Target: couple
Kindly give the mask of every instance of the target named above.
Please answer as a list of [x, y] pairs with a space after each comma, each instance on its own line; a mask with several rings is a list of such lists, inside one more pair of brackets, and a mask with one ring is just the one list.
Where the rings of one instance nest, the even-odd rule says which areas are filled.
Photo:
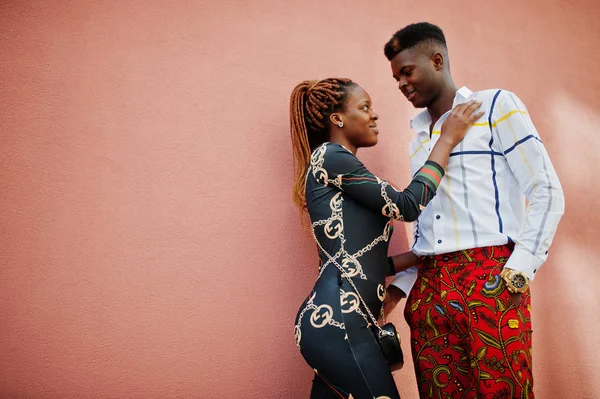
[[[410, 122], [415, 134], [410, 146], [411, 182], [402, 192], [373, 174], [356, 158], [358, 148], [374, 146], [378, 139], [377, 118], [369, 95], [352, 80], [338, 78], [302, 82], [291, 95], [291, 131], [296, 167], [293, 201], [310, 215], [311, 231], [317, 243], [320, 265], [315, 287], [299, 309], [294, 331], [297, 346], [315, 374], [310, 398], [400, 398], [388, 363], [378, 342], [384, 298], [388, 309], [409, 293], [404, 315], [411, 329], [411, 345], [420, 398], [533, 398], [530, 302], [529, 285], [545, 259], [565, 206], [561, 185], [525, 107], [518, 97], [504, 90], [487, 90], [474, 93], [465, 87], [457, 89], [450, 74], [447, 48], [442, 29], [427, 22], [403, 27], [384, 47], [400, 90], [416, 108], [427, 108]], [[395, 221], [416, 221], [412, 251], [388, 258], [387, 251]], [[385, 278], [396, 276], [386, 291]]]

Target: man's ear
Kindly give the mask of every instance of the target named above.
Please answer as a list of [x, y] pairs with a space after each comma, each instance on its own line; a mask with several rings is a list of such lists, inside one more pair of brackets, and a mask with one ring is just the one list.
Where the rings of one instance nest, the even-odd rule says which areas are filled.
[[441, 52], [435, 52], [432, 56], [431, 60], [436, 71], [443, 69], [445, 61], [444, 56]]

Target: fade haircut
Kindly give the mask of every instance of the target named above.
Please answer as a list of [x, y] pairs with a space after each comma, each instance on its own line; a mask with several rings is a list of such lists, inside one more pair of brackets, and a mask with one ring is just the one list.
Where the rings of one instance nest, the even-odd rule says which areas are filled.
[[434, 43], [439, 44], [446, 48], [446, 41], [443, 31], [437, 26], [427, 22], [422, 22], [413, 24], [407, 26], [395, 33], [391, 39], [385, 44], [384, 51], [386, 57], [390, 61], [398, 54], [404, 50], [409, 49], [423, 43]]

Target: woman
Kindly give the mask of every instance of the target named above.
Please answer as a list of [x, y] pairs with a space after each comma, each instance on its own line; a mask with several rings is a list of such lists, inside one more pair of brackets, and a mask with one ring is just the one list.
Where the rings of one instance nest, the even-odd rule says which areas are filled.
[[391, 372], [373, 334], [377, 323], [372, 319], [380, 314], [385, 294], [385, 277], [409, 266], [410, 260], [400, 258], [389, 268], [387, 254], [393, 219], [413, 222], [434, 195], [444, 172], [451, 149], [462, 140], [467, 130], [483, 113], [476, 112], [480, 104], [472, 101], [456, 107], [449, 115], [429, 159], [402, 193], [369, 172], [356, 156], [358, 148], [374, 146], [378, 141], [377, 115], [373, 110], [370, 97], [360, 86], [347, 79], [334, 78], [317, 81], [306, 81], [296, 86], [291, 96], [291, 131], [296, 168], [295, 184], [293, 190], [294, 200], [299, 207], [309, 213], [312, 233], [317, 243], [320, 260], [319, 274], [313, 290], [299, 309], [295, 329], [296, 343], [306, 361], [316, 371], [310, 398], [399, 398]]

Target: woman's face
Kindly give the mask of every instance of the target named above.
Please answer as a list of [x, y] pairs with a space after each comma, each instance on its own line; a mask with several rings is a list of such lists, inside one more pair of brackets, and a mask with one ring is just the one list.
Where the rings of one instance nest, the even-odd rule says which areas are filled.
[[341, 131], [349, 142], [357, 148], [362, 147], [370, 147], [377, 144], [379, 132], [377, 126], [378, 115], [373, 111], [371, 99], [367, 92], [359, 86], [355, 85], [349, 91], [344, 110], [338, 113], [340, 118], [344, 125]]

